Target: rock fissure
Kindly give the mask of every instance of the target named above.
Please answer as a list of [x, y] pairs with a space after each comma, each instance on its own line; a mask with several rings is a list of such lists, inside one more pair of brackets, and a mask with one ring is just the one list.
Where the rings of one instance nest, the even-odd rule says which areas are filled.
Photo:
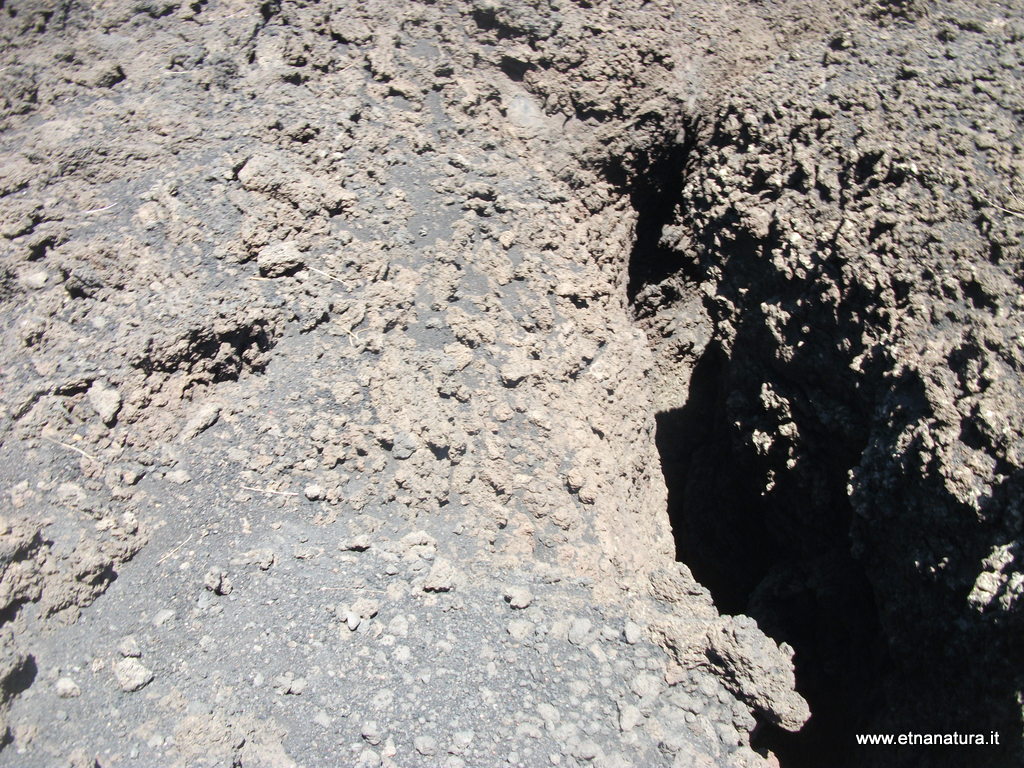
[[[864, 707], [877, 706], [877, 672], [884, 656], [870, 587], [847, 548], [851, 510], [844, 490], [849, 467], [832, 455], [840, 452], [822, 443], [820, 484], [825, 492], [810, 516], [824, 521], [804, 542], [772, 526], [785, 513], [772, 505], [790, 503], [802, 490], [793, 472], [762, 453], [772, 439], [766, 431], [753, 452], [744, 451], [738, 423], [730, 419], [730, 399], [751, 386], [743, 380], [744, 366], [726, 351], [727, 342], [706, 314], [699, 322], [681, 326], [677, 316], [702, 300], [700, 285], [710, 263], [729, 260], [713, 252], [696, 253], [692, 245], [700, 236], [682, 231], [678, 223], [685, 159], [692, 147], [658, 153], [669, 161], [642, 169], [630, 198], [637, 215], [636, 238], [630, 259], [628, 297], [634, 317], [652, 339], [661, 374], [655, 386], [677, 387], [679, 377], [685, 381], [686, 399], [675, 408], [668, 399], [654, 395], [663, 408], [657, 415], [656, 440], [668, 493], [668, 514], [676, 543], [676, 556], [711, 593], [721, 614], [750, 614], [773, 639], [794, 646], [798, 689], [811, 703], [812, 719], [795, 735], [763, 719], [752, 740], [753, 746], [775, 751], [787, 766], [812, 765], [837, 757], [862, 720]], [[757, 485], [758, 478], [773, 477], [774, 499]]]
[[[879, 539], [880, 519], [898, 519], [937, 467], [907, 464], [907, 456], [932, 450], [920, 432], [935, 394], [892, 353], [892, 340], [921, 332], [900, 311], [912, 290], [902, 274], [883, 282], [853, 244], [862, 242], [872, 258], [894, 258], [887, 234], [896, 230], [894, 218], [872, 218], [871, 200], [909, 182], [885, 152], [837, 150], [822, 139], [814, 151], [839, 155], [826, 181], [809, 182], [802, 129], [781, 124], [774, 110], [727, 106], [712, 110], [711, 123], [687, 149], [685, 167], [633, 183], [637, 225], [627, 296], [635, 322], [646, 332], [654, 357], [653, 400], [657, 409], [657, 444], [662, 463], [677, 557], [711, 593], [721, 614], [751, 616], [769, 637], [794, 647], [797, 690], [810, 702], [811, 720], [795, 734], [762, 719], [751, 744], [775, 752], [784, 766], [873, 765], [879, 757], [850, 751], [856, 733], [942, 724], [951, 731], [968, 716], [989, 723], [993, 712], [956, 648], [980, 649], [991, 633], [961, 618], [959, 624], [929, 621], [933, 633], [923, 645], [908, 649], [908, 639], [924, 640], [903, 615], [920, 614], [925, 603], [950, 616], [950, 596], [934, 577], [907, 577], [928, 567], [913, 558], [929, 548], [960, 550], [954, 568], [977, 562], [925, 515], [921, 524], [933, 528], [927, 545], [901, 527], [906, 538]], [[917, 697], [941, 688], [944, 669], [978, 697], [928, 708]], [[974, 432], [975, 418], [957, 436], [974, 451], [1001, 452]], [[894, 571], [878, 570], [885, 560], [905, 571], [896, 580], [921, 590], [915, 597], [893, 590]], [[941, 518], [960, 503], [929, 490]], [[985, 309], [970, 281], [962, 286], [964, 304]], [[917, 437], [894, 440], [894, 433], [916, 424]], [[949, 556], [930, 572], [949, 571]], [[992, 694], [1011, 707], [1008, 692]]]

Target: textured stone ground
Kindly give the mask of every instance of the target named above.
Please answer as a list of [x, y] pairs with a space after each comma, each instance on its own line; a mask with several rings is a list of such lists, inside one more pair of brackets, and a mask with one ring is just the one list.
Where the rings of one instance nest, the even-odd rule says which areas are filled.
[[1012, 4], [617, 2], [194, 3], [4, 3], [0, 10], [0, 300], [0, 477], [6, 501], [0, 525], [0, 764], [15, 766], [748, 766], [808, 764], [963, 765], [960, 752], [857, 751], [835, 728], [1000, 730], [1009, 749], [985, 752], [986, 765], [1013, 764], [1020, 740], [1020, 461], [1022, 107], [1019, 83], [1024, 23]]

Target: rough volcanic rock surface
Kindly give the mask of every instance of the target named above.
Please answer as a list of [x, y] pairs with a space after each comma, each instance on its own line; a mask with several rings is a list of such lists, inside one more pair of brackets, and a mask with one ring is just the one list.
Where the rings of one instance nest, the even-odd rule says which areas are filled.
[[[958, 722], [1019, 740], [1019, 528], [1020, 218], [1013, 192], [1022, 172], [1019, 12], [995, 3], [941, 9], [908, 3], [385, 2], [6, 2], [0, 5], [0, 331], [0, 476], [7, 506], [0, 524], [0, 765], [87, 766], [765, 766], [790, 749], [774, 729], [796, 731], [838, 697], [863, 727], [952, 729]], [[858, 765], [893, 757], [839, 745]], [[930, 706], [948, 679], [959, 689], [946, 708]]]
[[[702, 114], [660, 236], [659, 270], [635, 298], [638, 315], [661, 351], [668, 388], [681, 374], [690, 384], [690, 400], [663, 416], [661, 441], [675, 476], [670, 483], [682, 555], [724, 608], [750, 613], [773, 636], [822, 657], [801, 688], [814, 705], [842, 699], [839, 717], [856, 720], [860, 731], [991, 732], [1020, 744], [1020, 587], [1024, 584], [1013, 554], [1021, 541], [1021, 401], [1021, 181], [1024, 162], [1020, 95], [1005, 77], [1022, 57], [1020, 17], [1004, 7], [942, 5], [910, 23], [889, 22], [874, 28], [840, 27], [742, 84]], [[884, 753], [858, 758], [881, 765], [918, 764], [921, 755]], [[929, 756], [937, 764], [962, 764], [962, 753]]]

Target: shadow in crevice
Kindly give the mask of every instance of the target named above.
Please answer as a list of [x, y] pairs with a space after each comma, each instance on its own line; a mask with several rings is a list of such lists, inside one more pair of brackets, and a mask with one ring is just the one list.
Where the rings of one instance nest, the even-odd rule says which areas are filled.
[[624, 186], [627, 177], [633, 177], [629, 189], [631, 206], [636, 213], [635, 238], [628, 265], [627, 299], [632, 305], [644, 286], [656, 285], [673, 275], [682, 273], [694, 279], [695, 264], [674, 247], [662, 241], [666, 227], [675, 218], [681, 199], [686, 167], [692, 148], [690, 143], [673, 145], [641, 154], [637, 161], [637, 166], [628, 173], [623, 169], [607, 172], [611, 180]]
[[0, 700], [6, 700], [22, 693], [31, 687], [37, 676], [38, 670], [35, 658], [30, 654], [22, 659], [0, 682]]
[[[810, 703], [813, 718], [796, 735], [766, 723], [760, 724], [751, 743], [755, 749], [774, 752], [786, 768], [848, 765], [853, 736], [871, 714], [882, 709], [881, 686], [887, 656], [872, 590], [859, 564], [848, 550], [848, 509], [815, 509], [849, 502], [826, 493], [816, 502], [798, 491], [807, 478], [779, 478], [784, 491], [774, 500], [764, 497], [756, 479], [765, 477], [764, 460], [741, 446], [731, 407], [744, 396], [749, 371], [738, 369], [718, 344], [711, 343], [698, 361], [691, 378], [688, 400], [683, 407], [658, 414], [656, 439], [668, 492], [668, 511], [675, 538], [677, 557], [711, 593], [720, 613], [751, 615], [767, 634], [794, 647], [797, 689]], [[836, 451], [821, 450], [813, 471], [834, 478], [846, 475]], [[795, 542], [786, 527], [827, 517], [833, 522], [809, 533], [820, 538]], [[808, 508], [801, 513], [785, 507], [801, 497]]]
[[[756, 750], [775, 753], [785, 768], [848, 767], [853, 736], [873, 711], [878, 712], [887, 655], [872, 587], [850, 549], [851, 506], [847, 494], [848, 470], [858, 462], [867, 439], [863, 416], [846, 401], [856, 399], [818, 368], [816, 347], [802, 350], [798, 359], [780, 367], [766, 362], [760, 351], [774, 344], [754, 301], [741, 315], [728, 350], [712, 335], [690, 376], [687, 400], [681, 406], [657, 414], [656, 440], [668, 493], [668, 512], [675, 539], [676, 556], [710, 592], [720, 613], [751, 615], [769, 636], [794, 646], [797, 689], [809, 702], [813, 717], [797, 735], [766, 723], [760, 724], [751, 741]], [[636, 216], [635, 239], [628, 266], [627, 299], [638, 322], [673, 312], [685, 291], [705, 281], [701, 253], [743, 278], [778, 244], [737, 235], [727, 246], [709, 242], [707, 251], [686, 247], [690, 237], [699, 244], [702, 234], [684, 231], [683, 185], [694, 147], [689, 144], [673, 144], [643, 152], [628, 169], [620, 164], [607, 169], [608, 179], [627, 191]], [[793, 411], [785, 416], [800, 437], [801, 463], [793, 466], [782, 448], [782, 415], [761, 402], [765, 385], [785, 398]], [[753, 444], [751, 432], [756, 431], [769, 441], [766, 450]], [[822, 328], [822, 337], [840, 337], [839, 329]], [[846, 436], [835, 435], [835, 422], [848, 427]]]
[[[668, 493], [668, 510], [676, 547], [676, 559], [687, 564], [696, 579], [711, 591], [720, 613], [739, 614], [746, 608], [748, 595], [767, 570], [768, 560], [761, 544], [764, 540], [763, 519], [743, 483], [736, 483], [729, 444], [725, 402], [728, 359], [719, 345], [712, 343], [704, 352], [694, 369], [690, 382], [688, 400], [683, 407], [657, 414], [656, 440]], [[723, 560], [722, 553], [730, 553], [728, 560]]]

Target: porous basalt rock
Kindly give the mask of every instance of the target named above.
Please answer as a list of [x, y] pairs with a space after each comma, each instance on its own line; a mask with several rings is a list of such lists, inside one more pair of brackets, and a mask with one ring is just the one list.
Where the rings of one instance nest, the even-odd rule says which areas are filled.
[[[1014, 490], [1019, 483], [1022, 428], [1010, 404], [1022, 397], [1018, 264], [1023, 220], [1013, 213], [1011, 188], [1019, 180], [1022, 131], [1013, 115], [1018, 99], [999, 83], [1018, 32], [958, 6], [875, 37], [855, 28], [806, 48], [718, 102], [700, 123], [678, 182], [678, 200], [661, 229], [663, 272], [638, 290], [634, 310], [662, 355], [659, 376], [670, 393], [679, 377], [690, 384], [688, 396], [669, 404], [660, 426], [681, 554], [726, 610], [750, 612], [773, 637], [792, 640], [800, 655], [824, 654], [823, 668], [802, 671], [815, 709], [815, 689], [845, 692], [851, 705], [838, 717], [861, 721], [860, 729], [950, 729], [967, 718], [980, 730], [1002, 729], [1006, 756], [1018, 748], [1018, 652], [1014, 644], [1020, 576], [1008, 555], [1023, 533]], [[696, 296], [704, 313], [696, 327], [687, 321]], [[685, 350], [664, 329], [681, 329]], [[934, 39], [942, 54], [913, 42]], [[988, 34], [1005, 42], [992, 48], [983, 42]], [[927, 101], [928, 119], [916, 117]], [[950, 685], [962, 694], [948, 700]]]
[[[0, 580], [6, 749], [27, 767], [103, 762], [116, 753], [150, 764], [317, 764], [333, 748], [351, 765], [685, 765], [758, 766], [792, 760], [777, 726], [810, 734], [837, 700], [877, 729], [924, 723], [917, 697], [940, 702], [940, 659], [982, 725], [1017, 724], [1018, 543], [1019, 216], [1006, 184], [1020, 174], [1019, 103], [1012, 81], [1022, 42], [1019, 12], [998, 3], [738, 2], [339, 2], [50, 4], [11, 0], [0, 7], [0, 336], [0, 480], [14, 513]], [[137, 637], [145, 668], [117, 683], [124, 635]], [[81, 695], [58, 698], [65, 677]]]

